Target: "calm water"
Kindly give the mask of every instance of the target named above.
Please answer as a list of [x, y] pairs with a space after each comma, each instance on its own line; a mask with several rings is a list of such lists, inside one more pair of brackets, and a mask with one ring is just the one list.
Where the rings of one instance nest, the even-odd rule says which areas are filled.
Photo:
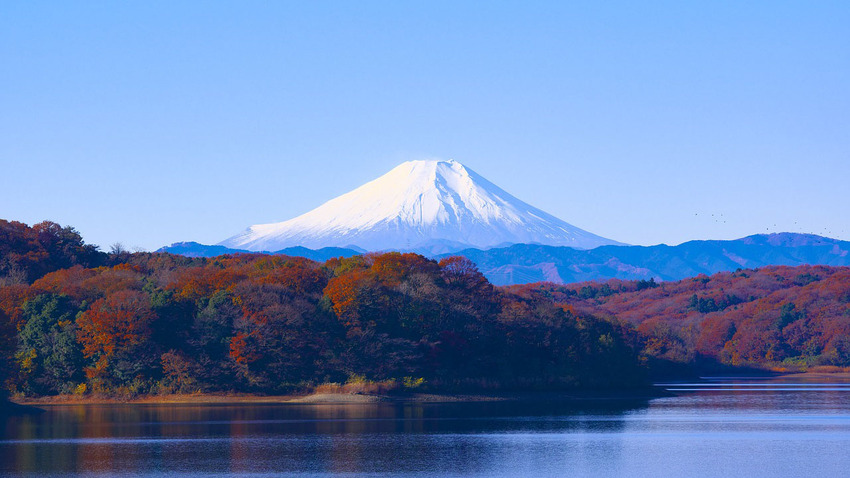
[[571, 406], [566, 404], [403, 404], [248, 406], [124, 405], [54, 406], [42, 415], [10, 418], [0, 424], [0, 474], [16, 476], [140, 476], [201, 476], [224, 475], [249, 476], [616, 476], [642, 477], [733, 476], [848, 476], [850, 468], [850, 384], [718, 378], [705, 382], [661, 385], [678, 395], [644, 402], [610, 401]]

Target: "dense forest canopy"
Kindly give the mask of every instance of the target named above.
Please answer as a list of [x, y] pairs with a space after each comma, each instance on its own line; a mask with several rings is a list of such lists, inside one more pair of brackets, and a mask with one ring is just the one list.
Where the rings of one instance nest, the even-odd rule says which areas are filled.
[[18, 283], [28, 283], [49, 272], [77, 265], [93, 267], [103, 264], [107, 254], [99, 252], [96, 246], [85, 244], [79, 234], [71, 227], [63, 227], [55, 223], [46, 221], [30, 227], [22, 222], [0, 220], [0, 286]]
[[322, 263], [296, 257], [244, 254], [194, 259], [163, 253], [102, 252], [84, 243], [74, 229], [47, 222], [32, 226], [0, 220], [0, 376], [7, 390], [26, 395], [80, 394], [93, 393], [127, 396], [155, 393], [216, 392], [285, 393], [327, 383], [376, 382], [441, 390], [534, 390], [639, 387], [661, 363], [800, 368], [821, 365], [850, 366], [850, 268], [808, 266], [762, 268], [661, 283], [650, 280], [556, 285], [547, 283], [494, 288], [468, 258], [450, 257], [435, 261], [416, 254], [384, 253], [332, 259]]
[[[8, 272], [0, 289], [0, 302], [8, 343], [5, 365], [6, 383], [13, 392], [31, 395], [75, 393], [132, 394], [206, 391], [280, 393], [329, 382], [376, 381], [447, 390], [518, 389], [564, 389], [638, 386], [646, 379], [631, 333], [617, 322], [579, 315], [555, 303], [521, 297], [492, 286], [469, 260], [455, 256], [438, 262], [415, 254], [388, 253], [332, 259], [322, 264], [302, 258], [253, 254], [228, 255], [209, 259], [194, 259], [162, 253], [69, 254], [65, 251], [90, 250], [72, 229], [42, 224], [29, 228], [8, 227], [10, 239], [28, 246], [4, 254]], [[70, 237], [71, 248], [40, 247], [41, 242], [19, 241], [44, 227]], [[26, 275], [20, 274], [22, 250], [39, 252], [26, 262]]]

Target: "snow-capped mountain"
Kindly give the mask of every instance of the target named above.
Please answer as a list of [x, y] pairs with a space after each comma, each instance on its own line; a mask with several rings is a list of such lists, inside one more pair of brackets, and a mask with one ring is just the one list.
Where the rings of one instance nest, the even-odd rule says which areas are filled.
[[405, 162], [384, 175], [354, 190], [329, 201], [310, 212], [283, 222], [250, 226], [247, 230], [220, 243], [224, 246], [255, 251], [273, 251], [295, 246], [314, 248], [355, 246], [369, 251], [396, 250], [426, 251], [436, 253], [456, 251], [467, 247], [484, 248], [519, 243], [531, 243], [568, 246], [581, 249], [621, 244], [580, 229], [519, 200], [457, 161], [420, 160]]

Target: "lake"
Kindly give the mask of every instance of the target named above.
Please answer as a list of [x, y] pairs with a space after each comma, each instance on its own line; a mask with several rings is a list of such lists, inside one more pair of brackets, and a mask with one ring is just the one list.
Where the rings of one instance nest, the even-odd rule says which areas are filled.
[[577, 403], [479, 403], [415, 404], [161, 405], [144, 404], [49, 406], [45, 414], [7, 418], [0, 431], [0, 474], [15, 476], [218, 476], [396, 476], [419, 477], [454, 476], [593, 476], [674, 477], [847, 476], [850, 465], [850, 382], [831, 380], [714, 378], [694, 382], [658, 384], [676, 395], [649, 400], [588, 400]]

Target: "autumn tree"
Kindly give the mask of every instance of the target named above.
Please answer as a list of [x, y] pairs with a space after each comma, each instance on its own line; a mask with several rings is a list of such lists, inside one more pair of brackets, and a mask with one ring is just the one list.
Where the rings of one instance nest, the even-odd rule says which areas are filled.
[[86, 374], [95, 390], [107, 391], [116, 386], [136, 387], [149, 386], [148, 381], [156, 373], [152, 370], [159, 370], [156, 349], [149, 341], [151, 333], [151, 325], [156, 318], [148, 296], [142, 292], [123, 289], [93, 303], [77, 320], [77, 339], [83, 346], [83, 355], [94, 363], [86, 369]]
[[85, 244], [78, 232], [71, 227], [63, 227], [53, 222], [46, 221], [30, 227], [21, 222], [0, 220], [0, 286], [4, 283], [23, 282], [29, 283], [49, 272], [69, 267], [78, 264], [88, 267], [92, 267], [102, 264], [106, 255], [98, 251], [96, 246]]

